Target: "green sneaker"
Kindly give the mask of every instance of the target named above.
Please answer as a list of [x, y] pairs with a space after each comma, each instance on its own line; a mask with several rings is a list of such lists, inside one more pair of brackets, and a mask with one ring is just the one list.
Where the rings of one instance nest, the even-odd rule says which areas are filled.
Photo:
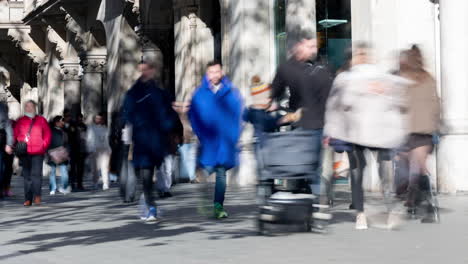
[[228, 217], [228, 213], [225, 211], [223, 206], [219, 203], [215, 203], [214, 208], [214, 214], [215, 218], [220, 219], [226, 218]]

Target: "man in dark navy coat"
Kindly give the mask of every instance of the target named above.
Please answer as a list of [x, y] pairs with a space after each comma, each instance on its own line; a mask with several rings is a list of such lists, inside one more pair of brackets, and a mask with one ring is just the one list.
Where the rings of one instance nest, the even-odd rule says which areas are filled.
[[146, 62], [140, 63], [141, 76], [126, 94], [123, 107], [123, 118], [124, 122], [132, 127], [133, 155], [133, 163], [137, 174], [143, 179], [143, 187], [147, 209], [148, 213], [142, 217], [142, 220], [151, 221], [155, 221], [157, 216], [153, 193], [153, 177], [155, 168], [159, 168], [169, 151], [170, 135], [177, 123], [177, 113], [172, 109], [170, 97], [167, 92], [162, 89], [154, 79], [157, 70], [153, 64]]

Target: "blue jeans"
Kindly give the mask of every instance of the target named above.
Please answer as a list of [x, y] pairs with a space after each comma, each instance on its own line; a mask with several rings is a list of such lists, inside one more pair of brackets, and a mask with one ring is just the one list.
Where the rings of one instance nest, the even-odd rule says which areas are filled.
[[49, 178], [50, 184], [50, 190], [53, 191], [57, 191], [56, 176], [56, 170], [57, 166], [60, 170], [61, 178], [61, 183], [62, 187], [64, 190], [68, 188], [69, 178], [68, 173], [68, 169], [66, 164], [57, 165], [53, 164], [50, 164], [51, 170]]
[[218, 203], [222, 205], [224, 204], [225, 195], [226, 189], [226, 174], [227, 170], [225, 168], [217, 166], [218, 167], [206, 167], [204, 168], [205, 172], [208, 176], [212, 174], [212, 173], [216, 173], [216, 181], [215, 188], [214, 203]]
[[190, 143], [192, 144], [184, 144], [179, 147], [180, 159], [180, 177], [186, 179], [187, 177], [190, 181], [195, 180], [196, 176], [196, 153], [197, 149], [195, 143]]

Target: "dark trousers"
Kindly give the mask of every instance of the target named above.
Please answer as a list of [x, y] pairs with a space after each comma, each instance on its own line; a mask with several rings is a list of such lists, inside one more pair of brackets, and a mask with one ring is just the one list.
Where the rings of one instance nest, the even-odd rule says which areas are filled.
[[111, 151], [110, 166], [110, 172], [116, 174], [117, 176], [120, 172], [121, 167], [122, 168], [123, 161], [122, 157], [124, 150], [124, 146], [119, 144], [111, 147], [112, 153]]
[[[2, 151], [0, 151], [0, 186], [4, 187], [3, 186], [5, 175], [4, 171], [5, 173], [4, 165], [5, 163], [4, 158], [6, 154]], [[4, 197], [3, 196], [3, 189], [4, 188], [0, 189], [0, 198]]]
[[13, 167], [14, 155], [9, 155], [5, 153], [2, 154], [4, 155], [2, 160], [4, 164], [3, 175], [3, 179], [4, 180], [0, 181], [1, 185], [0, 192], [9, 190], [11, 185], [11, 181], [13, 173]]
[[86, 154], [84, 153], [80, 153], [75, 155], [71, 158], [70, 165], [70, 170], [71, 168], [70, 175], [70, 183], [73, 187], [82, 188], [83, 188], [83, 182], [85, 166]]
[[[392, 159], [392, 151], [387, 149], [383, 149], [369, 148], [362, 146], [354, 146], [354, 150], [352, 152], [348, 152], [348, 155], [350, 163], [351, 180], [352, 198], [352, 203], [355, 209], [359, 212], [364, 212], [364, 192], [362, 184], [363, 184], [363, 177], [364, 171], [366, 167], [366, 160], [363, 152], [367, 149], [378, 152], [378, 161], [380, 165], [384, 161], [388, 161]], [[390, 186], [382, 186], [386, 189]], [[381, 177], [384, 175], [380, 175]]]
[[153, 180], [154, 172], [154, 168], [141, 168], [136, 171], [137, 175], [141, 178], [143, 185], [143, 190], [145, 198], [146, 205], [149, 207], [154, 207], [155, 205], [153, 191], [154, 182]]
[[34, 197], [41, 197], [42, 179], [43, 162], [44, 156], [42, 155], [28, 155], [21, 159], [22, 163], [22, 175], [24, 179], [24, 185], [25, 201], [32, 201]]

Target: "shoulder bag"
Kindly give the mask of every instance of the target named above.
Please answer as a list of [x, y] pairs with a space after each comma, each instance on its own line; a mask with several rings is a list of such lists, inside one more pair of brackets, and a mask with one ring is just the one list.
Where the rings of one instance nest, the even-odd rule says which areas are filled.
[[35, 120], [35, 118], [33, 118], [30, 125], [29, 129], [24, 140], [25, 141], [21, 141], [16, 144], [15, 151], [16, 156], [21, 157], [26, 156], [27, 154], [28, 143], [30, 139], [31, 130], [32, 130]]
[[63, 142], [63, 146], [60, 146], [56, 148], [50, 149], [48, 152], [50, 159], [54, 164], [58, 165], [62, 164], [70, 160], [69, 152], [65, 146], [65, 136], [63, 131], [62, 130]]

